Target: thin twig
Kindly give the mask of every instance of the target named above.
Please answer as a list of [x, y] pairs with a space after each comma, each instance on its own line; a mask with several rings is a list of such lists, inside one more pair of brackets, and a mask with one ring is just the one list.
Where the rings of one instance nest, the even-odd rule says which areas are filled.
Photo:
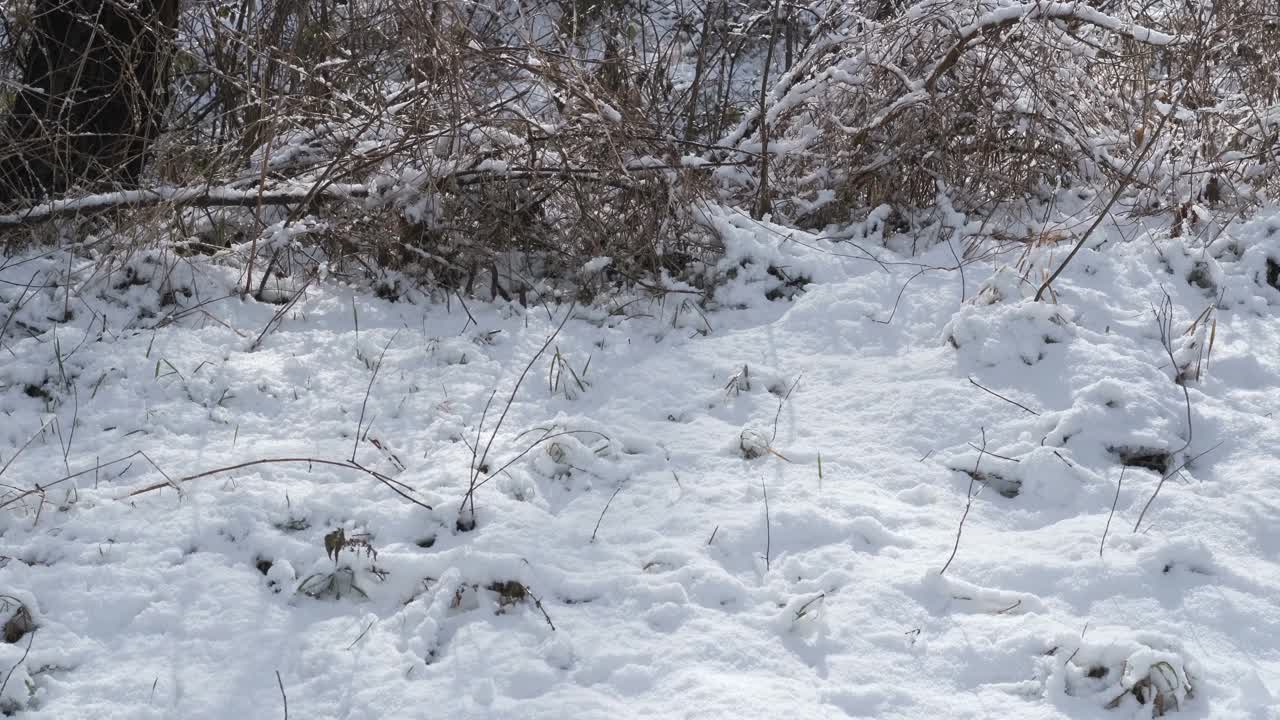
[[606, 504], [603, 508], [591, 537], [590, 542], [594, 543], [596, 539], [598, 531], [603, 519], [613, 500], [621, 490], [623, 486], [620, 484], [612, 494]]
[[556, 631], [556, 628], [545, 608], [540, 598], [533, 593], [526, 584], [524, 587], [526, 592], [534, 601], [535, 606], [540, 610], [549, 626], [552, 631]]
[[360, 441], [360, 435], [367, 406], [368, 399], [381, 367], [386, 352], [390, 345], [398, 335], [399, 331], [398, 329], [387, 342], [384, 346], [378, 359], [373, 369], [371, 377], [367, 386], [363, 401], [353, 444], [353, 450], [351, 459], [352, 464], [356, 462], [356, 456]]
[[349, 650], [353, 648], [368, 632], [376, 622], [376, 620], [370, 622], [358, 636], [348, 645], [346, 649]]
[[[1192, 410], [1189, 392], [1185, 382], [1178, 382], [1179, 371], [1171, 344], [1173, 305], [1171, 299], [1166, 292], [1160, 309], [1151, 308], [1156, 321], [1162, 346], [1171, 362], [1175, 381], [1183, 391], [1186, 412], [1187, 430], [1187, 439], [1183, 446], [1170, 455], [1176, 456], [1190, 447], [1192, 440]], [[1220, 442], [1207, 450], [1187, 460], [1172, 471], [1162, 475], [1155, 489], [1143, 508], [1135, 524], [1133, 532], [1137, 532], [1145, 515], [1157, 497], [1166, 481], [1196, 459], [1219, 447], [1222, 443]]]
[[1117, 489], [1102, 537], [1099, 549], [1099, 557], [1102, 558], [1105, 545], [1105, 541], [1116, 509], [1121, 491], [1124, 476], [1127, 466], [1122, 466], [1120, 477], [1117, 484]]
[[1021, 605], [1022, 600], [1020, 599], [1009, 606], [999, 610], [995, 611], [994, 615], [995, 614], [1003, 614], [1011, 611], [1017, 608]]
[[877, 319], [868, 315], [867, 317], [874, 323], [886, 325], [891, 324], [904, 294], [911, 282], [924, 273], [933, 268], [927, 267], [923, 267], [904, 282], [898, 293], [894, 304], [888, 317], [884, 320]]
[[35, 438], [43, 434], [50, 424], [56, 420], [56, 415], [44, 423], [39, 430], [34, 433], [9, 459], [0, 469], [0, 475], [1, 477], [11, 464], [22, 454]]
[[999, 394], [980, 384], [971, 377], [968, 377], [969, 382], [980, 389], [1004, 401], [1014, 405], [1035, 416], [1039, 416], [1041, 414], [1024, 405]]
[[1190, 447], [1193, 437], [1192, 414], [1191, 400], [1186, 382], [1182, 377], [1172, 347], [1173, 302], [1166, 292], [1164, 301], [1160, 310], [1152, 309], [1160, 333], [1162, 346], [1166, 353], [1174, 373], [1174, 382], [1179, 385], [1183, 393], [1185, 405], [1187, 426], [1187, 441], [1172, 455], [1177, 455]]
[[783, 407], [785, 403], [792, 393], [800, 381], [803, 376], [802, 372], [790, 386], [783, 397], [780, 399], [773, 423], [772, 432], [769, 445], [772, 446], [776, 437], [778, 424]]
[[765, 552], [766, 568], [767, 573], [771, 568], [771, 526], [768, 499], [767, 490], [767, 486], [762, 476], [761, 481], [765, 513], [766, 527], [766, 548]]
[[1190, 458], [1173, 470], [1162, 476], [1151, 496], [1145, 504], [1134, 526], [1133, 533], [1137, 532], [1145, 515], [1155, 500], [1166, 481], [1196, 460], [1211, 452], [1221, 446], [1224, 443], [1221, 441], [1208, 449]]
[[302, 284], [295, 292], [288, 302], [278, 309], [249, 347], [247, 352], [254, 352], [260, 347], [263, 341], [283, 320], [285, 316], [297, 303], [301, 299], [311, 283], [319, 277], [316, 271], [309, 273]]
[[466, 331], [469, 324], [475, 324], [479, 329], [479, 324], [471, 313], [460, 292], [455, 289], [455, 293], [468, 318], [468, 324], [466, 323], [459, 333], [459, 335]]
[[27, 658], [33, 643], [35, 634], [39, 628], [34, 628], [30, 631], [28, 644], [23, 654], [19, 659], [9, 670], [5, 677], [3, 683], [0, 683], [0, 697], [3, 697], [3, 693], [14, 672]]
[[795, 619], [798, 620], [804, 617], [808, 613], [808, 609], [814, 604], [824, 600], [826, 596], [825, 592], [807, 601], [799, 608], [795, 612]]
[[1137, 169], [1150, 153], [1157, 145], [1157, 141], [1163, 133], [1168, 122], [1177, 112], [1183, 98], [1191, 87], [1189, 82], [1184, 87], [1179, 96], [1170, 107], [1169, 112], [1161, 117], [1146, 146], [1134, 158], [1111, 197], [1099, 213], [1094, 221], [1079, 239], [1059, 265], [1041, 285], [1034, 296], [1034, 302], [1040, 302], [1044, 294], [1064, 271], [1079, 252], [1093, 233], [1109, 216], [1110, 210], [1119, 200], [1134, 180]]
[[277, 669], [275, 673], [282, 698], [283, 706], [284, 720], [288, 720], [288, 707], [287, 698], [280, 673]]
[[987, 445], [984, 426], [981, 430], [982, 436], [982, 444], [973, 471], [970, 475], [970, 481], [967, 493], [967, 501], [957, 529], [956, 538], [952, 553], [940, 571], [939, 576], [943, 575], [957, 555], [964, 523], [971, 508], [979, 466]]
[[[222, 467], [179, 478], [175, 481], [156, 483], [131, 492], [123, 497], [127, 498], [134, 497], [167, 487], [176, 487], [182, 483], [248, 467], [269, 464], [289, 464], [296, 463], [317, 464], [357, 470], [373, 477], [397, 494], [424, 509], [431, 510], [432, 506], [409, 495], [397, 485], [413, 491], [410, 487], [383, 474], [354, 462], [347, 460], [335, 460], [301, 457], [286, 457], [284, 458], [264, 458]], [[0, 509], [14, 501], [10, 500], [0, 505]]]
[[[1019, 459], [1006, 456], [988, 450], [984, 450], [985, 454], [1000, 459], [1016, 463], [1020, 463]], [[968, 441], [967, 445], [975, 450], [981, 450], [980, 447]]]
[[[478, 456], [473, 452], [471, 475], [468, 490], [464, 496], [459, 508], [460, 516], [470, 503], [472, 523], [474, 520], [474, 499], [475, 491], [478, 487], [479, 476], [487, 461], [488, 455], [519, 390], [532, 367], [552, 343], [572, 316], [576, 306], [576, 300], [569, 307], [560, 323], [529, 361], [518, 378], [499, 418], [492, 431], [483, 451]], [[479, 445], [479, 430], [477, 430], [477, 448]]]

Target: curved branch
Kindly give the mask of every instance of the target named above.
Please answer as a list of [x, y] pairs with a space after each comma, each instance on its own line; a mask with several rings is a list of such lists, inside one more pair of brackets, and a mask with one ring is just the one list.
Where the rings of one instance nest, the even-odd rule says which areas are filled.
[[[929, 101], [935, 93], [937, 84], [981, 38], [1025, 20], [1073, 20], [1094, 26], [1148, 45], [1167, 46], [1186, 42], [1185, 38], [1131, 23], [1075, 2], [1032, 2], [998, 9], [987, 13], [971, 24], [955, 29], [957, 38], [946, 53], [921, 77], [913, 80], [894, 72], [906, 91], [876, 113], [872, 119], [858, 128], [847, 128], [855, 142], [863, 142], [870, 133], [892, 120], [904, 110]], [[781, 77], [769, 95], [773, 106], [766, 111], [764, 122], [773, 122], [778, 114], [776, 107], [787, 103], [798, 87], [809, 92], [824, 79], [831, 77], [833, 71], [829, 68], [818, 77], [803, 83], [797, 83], [802, 65]], [[721, 141], [721, 145], [740, 145], [759, 128], [760, 115], [758, 111], [748, 115], [731, 135]], [[864, 50], [857, 55], [863, 64], [884, 66], [892, 73], [895, 66], [874, 59]], [[825, 53], [841, 43], [834, 41], [819, 47], [818, 51]]]

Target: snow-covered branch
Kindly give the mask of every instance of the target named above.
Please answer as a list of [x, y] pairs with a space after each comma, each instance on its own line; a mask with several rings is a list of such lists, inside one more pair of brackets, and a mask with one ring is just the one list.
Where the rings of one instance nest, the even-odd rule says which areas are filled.
[[169, 187], [119, 191], [50, 201], [18, 212], [0, 215], [0, 227], [12, 227], [37, 224], [61, 218], [91, 215], [123, 208], [135, 208], [166, 204], [201, 207], [244, 207], [286, 205], [322, 199], [350, 199], [368, 196], [368, 188], [360, 184], [334, 184], [320, 189], [312, 185], [264, 188], [240, 188], [203, 186]]

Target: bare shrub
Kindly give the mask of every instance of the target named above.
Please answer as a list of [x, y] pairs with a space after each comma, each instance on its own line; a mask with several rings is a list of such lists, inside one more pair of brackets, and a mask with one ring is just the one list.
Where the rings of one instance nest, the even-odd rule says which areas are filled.
[[[1070, 3], [927, 0], [913, 4], [873, 0], [831, 3], [520, 0], [406, 2], [402, 0], [273, 0], [260, 4], [194, 4], [171, 18], [163, 5], [115, 60], [120, 69], [102, 98], [139, 98], [130, 159], [139, 172], [107, 174], [54, 153], [56, 182], [43, 183], [47, 195], [12, 194], [0, 226], [21, 226], [139, 206], [160, 207], [150, 239], [225, 258], [244, 267], [244, 292], [255, 292], [269, 274], [311, 273], [323, 261], [336, 271], [375, 276], [395, 269], [437, 288], [530, 301], [552, 284], [571, 286], [587, 297], [621, 286], [662, 287], [652, 278], [683, 272], [716, 255], [720, 240], [699, 222], [704, 204], [729, 205], [784, 225], [812, 228], [847, 224], [886, 204], [908, 222], [944, 194], [957, 212], [984, 211], [1078, 185], [1121, 187], [1137, 211], [1169, 215], [1175, 227], [1202, 210], [1242, 213], [1276, 190], [1280, 85], [1271, 69], [1280, 58], [1280, 17], [1262, 0], [1176, 3]], [[13, 5], [0, 68], [20, 88], [50, 82], [24, 65], [44, 0], [32, 0], [33, 16]], [[9, 124], [11, 165], [33, 157], [17, 120]], [[104, 140], [79, 153], [105, 168], [113, 156]], [[150, 80], [129, 67], [162, 68], [167, 83]], [[591, 259], [610, 257], [604, 272], [582, 273]], [[52, 126], [54, 140], [76, 128]]]

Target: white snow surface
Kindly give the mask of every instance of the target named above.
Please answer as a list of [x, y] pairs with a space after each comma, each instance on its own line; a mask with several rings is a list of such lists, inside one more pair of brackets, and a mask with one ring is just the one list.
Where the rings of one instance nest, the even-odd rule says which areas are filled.
[[[69, 266], [63, 253], [8, 259], [0, 298], [17, 312], [0, 348], [1, 590], [6, 618], [22, 603], [38, 628], [0, 649], [4, 709], [31, 718], [283, 718], [333, 718], [1149, 718], [1156, 708], [1137, 695], [1159, 685], [1170, 718], [1280, 718], [1280, 423], [1280, 292], [1267, 283], [1266, 258], [1280, 256], [1280, 211], [1231, 226], [1213, 244], [1128, 228], [1084, 249], [1055, 286], [1056, 303], [1036, 303], [1009, 256], [947, 272], [955, 260], [945, 244], [914, 260], [877, 249], [883, 268], [849, 246], [720, 217], [730, 247], [720, 270], [736, 270], [705, 317], [676, 295], [621, 307], [578, 307], [515, 395], [489, 454], [490, 481], [476, 491], [477, 529], [459, 533], [455, 524], [477, 438], [483, 448], [521, 372], [570, 307], [388, 301], [329, 281], [313, 286], [254, 351], [251, 344], [281, 306], [238, 299], [236, 270], [192, 259], [164, 271], [146, 256], [68, 301], [65, 288], [25, 289], [34, 272]], [[357, 461], [405, 485], [426, 511], [359, 470], [304, 462], [258, 465], [180, 482], [182, 477], [263, 458], [349, 459], [362, 413]], [[1212, 354], [1187, 386], [1193, 420], [1152, 316], [1168, 292], [1178, 363], [1194, 362], [1212, 334]], [[1119, 464], [1122, 454], [1171, 452], [1170, 476], [1134, 532], [1160, 474]], [[765, 300], [768, 263], [813, 280], [794, 300]], [[327, 557], [324, 537], [336, 529], [371, 546]], [[342, 598], [306, 594], [334, 572]], [[565, 432], [496, 472], [548, 429]], [[513, 581], [529, 594], [511, 601], [489, 586]], [[1033, 259], [1045, 264], [1066, 254], [1062, 244]], [[177, 287], [176, 307], [159, 301]]]

